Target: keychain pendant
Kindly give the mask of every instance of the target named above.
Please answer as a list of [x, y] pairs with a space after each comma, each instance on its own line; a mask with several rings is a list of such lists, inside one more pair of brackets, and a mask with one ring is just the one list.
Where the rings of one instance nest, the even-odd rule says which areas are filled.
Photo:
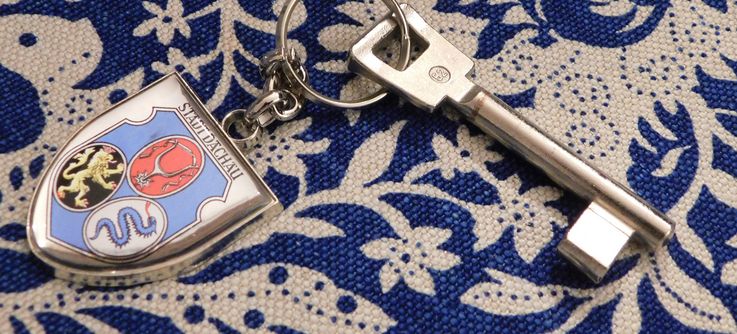
[[28, 221], [29, 243], [34, 254], [54, 268], [56, 276], [91, 285], [115, 286], [137, 284], [171, 277], [205, 260], [254, 223], [267, 220], [282, 211], [279, 201], [232, 142], [179, 74], [174, 73], [166, 76], [90, 121], [75, 134], [59, 152], [45, 173], [34, 195]]

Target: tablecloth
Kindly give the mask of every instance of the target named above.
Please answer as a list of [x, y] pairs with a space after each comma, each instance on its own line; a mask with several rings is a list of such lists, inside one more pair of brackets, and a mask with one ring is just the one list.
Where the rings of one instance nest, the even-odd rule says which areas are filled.
[[[275, 20], [284, 1], [212, 0], [95, 1], [91, 0], [0, 0], [0, 332], [245, 333], [418, 333], [545, 332], [614, 333], [737, 332], [737, 1], [727, 0], [416, 0], [409, 2], [439, 32], [477, 62], [474, 80], [499, 96], [576, 153], [659, 208], [676, 222], [676, 236], [665, 248], [652, 251], [636, 243], [627, 248], [601, 283], [593, 284], [555, 252], [567, 228], [586, 204], [550, 181], [542, 173], [449, 111], [426, 113], [394, 97], [364, 110], [337, 110], [310, 103], [298, 119], [270, 128], [261, 146], [247, 156], [285, 205], [285, 212], [225, 250], [214, 262], [174, 279], [128, 288], [93, 288], [53, 278], [53, 271], [30, 254], [25, 227], [29, 202], [40, 175], [70, 135], [97, 114], [169, 72], [180, 72], [219, 119], [231, 109], [247, 107], [262, 88], [257, 60], [274, 47]], [[305, 0], [299, 6], [288, 37], [309, 68], [311, 83], [326, 94], [346, 98], [369, 93], [374, 87], [347, 72], [344, 61], [351, 43], [388, 12], [381, 1]], [[378, 51], [385, 58], [397, 57], [391, 49]]]

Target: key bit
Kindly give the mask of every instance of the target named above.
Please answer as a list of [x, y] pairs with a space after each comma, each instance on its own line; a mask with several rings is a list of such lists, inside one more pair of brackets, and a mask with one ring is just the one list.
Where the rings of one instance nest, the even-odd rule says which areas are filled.
[[411, 6], [404, 4], [403, 9], [415, 39], [419, 39], [426, 49], [405, 71], [397, 71], [376, 56], [374, 50], [393, 34], [397, 25], [391, 16], [378, 23], [352, 47], [348, 66], [351, 70], [378, 83], [423, 109], [433, 111], [444, 106], [453, 107], [471, 122], [509, 148], [517, 152], [542, 170], [552, 179], [562, 186], [572, 191], [590, 203], [574, 224], [558, 247], [559, 252], [573, 263], [594, 281], [599, 282], [606, 273], [622, 249], [633, 236], [652, 248], [662, 247], [673, 234], [674, 224], [663, 214], [631, 191], [588, 164], [565, 147], [551, 138], [501, 100], [473, 82], [468, 77], [474, 69], [474, 61], [456, 48], [425, 22]]

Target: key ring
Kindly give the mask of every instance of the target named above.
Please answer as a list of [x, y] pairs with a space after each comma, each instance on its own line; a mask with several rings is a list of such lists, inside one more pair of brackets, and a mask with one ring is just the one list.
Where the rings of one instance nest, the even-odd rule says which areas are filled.
[[[294, 118], [303, 106], [304, 99], [308, 99], [314, 102], [337, 108], [354, 109], [366, 107], [382, 99], [388, 94], [382, 89], [370, 95], [356, 100], [346, 101], [331, 98], [318, 92], [308, 84], [307, 72], [293, 48], [287, 47], [287, 35], [288, 23], [298, 0], [289, 0], [282, 10], [277, 25], [277, 36], [276, 49], [264, 57], [261, 62], [261, 75], [267, 81], [263, 91], [248, 109], [237, 109], [230, 112], [225, 116], [221, 123], [222, 128], [230, 135], [230, 139], [244, 151], [250, 151], [257, 145], [265, 127], [275, 120], [285, 121]], [[383, 0], [394, 14], [401, 34], [400, 40], [401, 44], [398, 70], [402, 71], [408, 66], [411, 54], [411, 47], [408, 22], [397, 0]]]
[[[291, 81], [301, 87], [303, 95], [311, 101], [333, 107], [337, 108], [354, 109], [362, 108], [377, 102], [385, 97], [387, 93], [385, 89], [381, 89], [374, 93], [359, 99], [347, 101], [335, 99], [327, 96], [315, 90], [293, 66], [288, 62], [283, 62], [283, 69], [290, 77]], [[404, 13], [397, 0], [382, 0], [391, 11], [399, 24], [398, 25], [401, 34], [400, 41], [401, 45], [400, 50], [399, 62], [397, 70], [402, 71], [407, 68], [410, 60], [411, 52], [411, 45], [409, 31], [409, 26]], [[277, 33], [276, 50], [281, 50], [281, 52], [287, 52], [288, 48], [287, 41], [287, 35], [288, 25], [298, 0], [289, 0], [283, 8], [277, 23]]]

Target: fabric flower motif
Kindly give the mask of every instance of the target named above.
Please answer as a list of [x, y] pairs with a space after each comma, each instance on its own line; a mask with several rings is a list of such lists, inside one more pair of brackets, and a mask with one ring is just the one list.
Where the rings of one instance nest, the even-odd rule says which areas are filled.
[[435, 153], [443, 163], [440, 168], [443, 177], [447, 179], [452, 179], [456, 171], [467, 173], [486, 169], [485, 163], [488, 161], [496, 162], [502, 160], [502, 155], [487, 149], [491, 142], [490, 138], [484, 135], [471, 136], [466, 126], [460, 126], [457, 135], [458, 147], [444, 137], [438, 135], [433, 138], [432, 142], [432, 146]]
[[303, 161], [299, 157], [299, 155], [309, 155], [324, 152], [330, 144], [329, 139], [324, 139], [317, 141], [304, 141], [299, 137], [311, 124], [311, 118], [291, 121], [283, 124], [276, 128], [273, 133], [264, 135], [260, 143], [256, 145], [254, 149], [249, 155], [253, 160], [254, 166], [260, 175], [265, 175], [268, 167], [272, 167], [281, 173], [287, 175], [302, 177], [306, 172], [306, 167]]
[[562, 191], [557, 188], [546, 186], [540, 186], [528, 190], [522, 194], [518, 193], [522, 183], [516, 175], [498, 183], [498, 187], [502, 201], [493, 207], [490, 214], [495, 219], [483, 219], [478, 221], [474, 227], [474, 234], [479, 238], [473, 247], [477, 251], [483, 250], [499, 240], [505, 230], [511, 225], [514, 230], [514, 242], [517, 252], [524, 261], [531, 263], [544, 247], [552, 241], [554, 234], [553, 225], [564, 227], [567, 226], [567, 220], [560, 211], [544, 204], [559, 199], [562, 195]]
[[133, 35], [139, 37], [146, 36], [155, 30], [157, 38], [162, 44], [169, 45], [173, 39], [176, 32], [179, 31], [184, 37], [189, 38], [191, 35], [191, 29], [183, 15], [183, 6], [180, 0], [170, 0], [167, 4], [166, 9], [163, 9], [156, 4], [149, 2], [143, 2], [143, 7], [156, 16], [143, 22], [133, 30]]
[[399, 282], [400, 278], [412, 289], [423, 294], [435, 295], [435, 287], [433, 279], [429, 272], [430, 269], [440, 271], [448, 270], [460, 262], [459, 256], [443, 250], [437, 249], [439, 245], [445, 242], [452, 234], [451, 230], [428, 227], [420, 227], [410, 230], [398, 238], [384, 238], [372, 241], [362, 246], [361, 249], [367, 257], [377, 260], [387, 260], [380, 270], [380, 282], [384, 293], [388, 292]]

